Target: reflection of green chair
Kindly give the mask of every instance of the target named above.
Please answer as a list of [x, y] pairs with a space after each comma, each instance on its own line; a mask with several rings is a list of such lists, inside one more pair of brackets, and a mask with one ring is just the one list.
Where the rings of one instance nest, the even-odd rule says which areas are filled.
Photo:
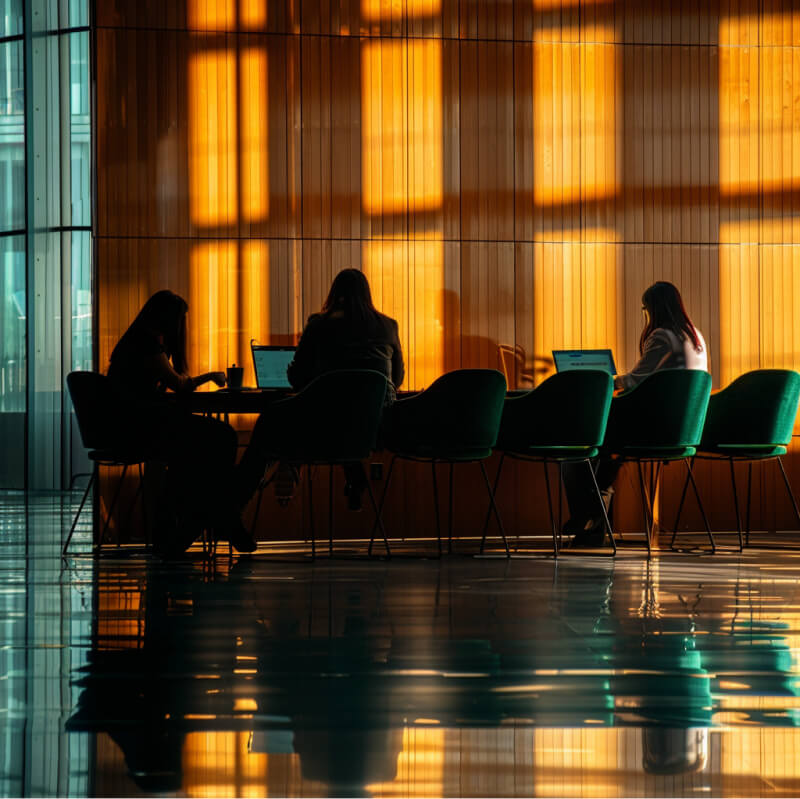
[[[743, 546], [742, 524], [734, 468], [734, 461], [748, 462], [747, 533], [749, 540], [749, 518], [752, 463], [776, 459], [799, 523], [800, 513], [781, 459], [790, 441], [800, 398], [800, 374], [790, 370], [766, 369], [753, 371], [742, 375], [727, 387], [711, 397], [702, 438], [695, 458], [728, 460], [729, 464], [737, 522], [740, 551]], [[687, 488], [685, 483], [678, 510], [672, 541], [674, 543]]]
[[[582, 371], [574, 370], [553, 375], [537, 388], [521, 396], [506, 399], [496, 449], [502, 452], [494, 487], [496, 493], [505, 457], [542, 463], [544, 473], [553, 539], [553, 555], [558, 556], [558, 536], [552, 502], [547, 464], [584, 463], [592, 478], [611, 544], [616, 552], [616, 547], [605, 507], [596, 481], [591, 459], [595, 458], [604, 439], [613, 390], [613, 380], [607, 372], [590, 370]], [[482, 549], [490, 519], [491, 506], [487, 513], [484, 525]]]
[[[651, 540], [655, 526], [652, 503], [658, 489], [662, 465], [672, 461], [683, 460], [699, 504], [700, 498], [691, 469], [690, 459], [695, 453], [701, 437], [711, 389], [711, 377], [707, 372], [697, 370], [673, 369], [654, 372], [632, 389], [612, 400], [603, 454], [637, 463], [648, 554], [651, 555]], [[654, 474], [648, 488], [645, 484], [642, 465], [646, 462], [654, 464]], [[713, 553], [715, 545], [701, 504], [701, 508]]]
[[[268, 459], [308, 468], [308, 508], [311, 531], [312, 558], [316, 555], [313, 509], [312, 466], [329, 465], [332, 474], [333, 466], [360, 463], [375, 449], [387, 385], [386, 376], [371, 370], [338, 370], [322, 374], [296, 395], [273, 403], [265, 409], [264, 416], [269, 419], [269, 433], [264, 436]], [[367, 483], [369, 498], [376, 515], [375, 525], [384, 531], [369, 481]], [[333, 552], [332, 529], [332, 502], [329, 502], [329, 554]], [[384, 532], [385, 547], [389, 554], [389, 546]]]
[[[442, 551], [442, 542], [436, 468], [437, 463], [449, 464], [449, 502], [448, 533], [449, 549], [452, 545], [453, 498], [453, 468], [456, 463], [478, 463], [498, 522], [507, 555], [507, 542], [483, 461], [490, 456], [497, 438], [506, 390], [506, 381], [502, 374], [496, 370], [464, 369], [448, 373], [439, 378], [425, 391], [413, 397], [397, 402], [385, 412], [384, 446], [393, 453], [378, 513], [379, 519], [389, 487], [395, 461], [400, 459], [430, 463], [439, 555]], [[374, 541], [374, 528], [370, 551]]]

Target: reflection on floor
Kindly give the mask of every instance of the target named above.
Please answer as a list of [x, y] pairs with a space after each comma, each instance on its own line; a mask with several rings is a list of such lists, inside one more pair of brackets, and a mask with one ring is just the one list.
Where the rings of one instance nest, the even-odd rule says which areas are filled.
[[[73, 507], [71, 495], [27, 498], [19, 494], [0, 497], [3, 707], [0, 786], [2, 795], [375, 796], [659, 796], [800, 794], [800, 671], [797, 661], [800, 625], [800, 552], [756, 550], [713, 556], [674, 554], [647, 561], [639, 551], [621, 553], [616, 559], [573, 556], [551, 559], [323, 560], [311, 563], [219, 557], [213, 569], [199, 557], [174, 565], [142, 557], [94, 559], [79, 555], [62, 562], [58, 550]], [[75, 551], [87, 550], [88, 533], [81, 532]]]

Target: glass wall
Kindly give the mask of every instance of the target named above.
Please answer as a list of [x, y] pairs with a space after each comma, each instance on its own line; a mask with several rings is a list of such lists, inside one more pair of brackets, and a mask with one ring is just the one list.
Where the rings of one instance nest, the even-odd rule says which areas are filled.
[[88, 470], [63, 382], [71, 369], [92, 369], [90, 49], [88, 0], [0, 0], [0, 441], [0, 488], [58, 489], [68, 486], [74, 473]]

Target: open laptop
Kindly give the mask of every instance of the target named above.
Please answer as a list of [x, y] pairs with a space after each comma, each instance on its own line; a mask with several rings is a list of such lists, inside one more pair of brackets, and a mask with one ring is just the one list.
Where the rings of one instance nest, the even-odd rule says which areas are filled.
[[579, 369], [588, 369], [606, 371], [615, 376], [617, 372], [611, 349], [597, 349], [595, 350], [554, 350], [552, 353], [557, 372]]
[[291, 389], [287, 374], [287, 367], [294, 357], [296, 347], [286, 346], [259, 345], [251, 342], [251, 348], [257, 385], [258, 389]]

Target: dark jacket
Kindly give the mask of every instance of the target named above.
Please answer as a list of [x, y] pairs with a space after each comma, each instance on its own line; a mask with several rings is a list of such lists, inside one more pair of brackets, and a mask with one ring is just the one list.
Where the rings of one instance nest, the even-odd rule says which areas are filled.
[[340, 311], [327, 314], [314, 314], [309, 317], [293, 359], [287, 370], [288, 379], [295, 389], [301, 389], [319, 375], [329, 371], [352, 368], [373, 369], [384, 374], [390, 382], [388, 400], [394, 400], [395, 389], [401, 385], [404, 378], [404, 364], [397, 323], [394, 319], [379, 313], [364, 322], [356, 322], [346, 318]]

